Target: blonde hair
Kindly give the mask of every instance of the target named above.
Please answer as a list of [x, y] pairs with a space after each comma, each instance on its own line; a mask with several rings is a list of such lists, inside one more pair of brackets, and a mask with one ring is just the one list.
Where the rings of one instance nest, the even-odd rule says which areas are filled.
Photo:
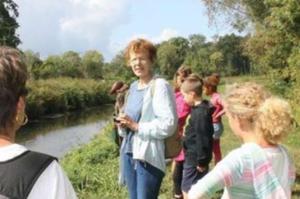
[[202, 80], [197, 74], [193, 73], [187, 77], [181, 86], [181, 90], [185, 93], [191, 92], [191, 91], [195, 92], [197, 96], [201, 97], [202, 96], [202, 92], [203, 82]]
[[288, 102], [280, 98], [271, 96], [262, 86], [252, 82], [249, 82], [241, 84], [236, 84], [232, 86], [228, 90], [224, 98], [226, 106], [227, 111], [236, 116], [249, 122], [254, 131], [265, 139], [268, 143], [272, 144], [276, 144], [281, 141], [284, 136], [287, 135], [291, 128], [293, 119], [290, 106], [289, 106]]

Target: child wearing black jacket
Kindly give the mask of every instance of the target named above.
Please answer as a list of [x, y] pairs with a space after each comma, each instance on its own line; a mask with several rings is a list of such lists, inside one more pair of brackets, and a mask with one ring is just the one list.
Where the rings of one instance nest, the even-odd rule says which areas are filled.
[[202, 99], [202, 89], [203, 83], [200, 77], [194, 74], [192, 74], [186, 79], [182, 85], [181, 90], [185, 100], [188, 105], [192, 106], [192, 110], [189, 118], [188, 118], [184, 136], [183, 141], [183, 146], [185, 155], [185, 159], [183, 172], [182, 187], [184, 199], [187, 199], [187, 194], [192, 185], [194, 184], [208, 172], [209, 164], [212, 158], [213, 134], [212, 115], [212, 107], [208, 101]]

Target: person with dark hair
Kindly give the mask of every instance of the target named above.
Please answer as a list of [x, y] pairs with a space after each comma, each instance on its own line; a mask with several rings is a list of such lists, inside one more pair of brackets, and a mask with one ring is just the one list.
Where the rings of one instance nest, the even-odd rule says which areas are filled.
[[175, 133], [177, 125], [177, 118], [174, 95], [172, 89], [167, 81], [161, 78], [154, 77], [153, 66], [156, 56], [156, 47], [150, 42], [144, 39], [137, 39], [130, 42], [127, 47], [125, 52], [125, 56], [128, 64], [131, 68], [135, 76], [139, 79], [133, 82], [130, 86], [126, 103], [124, 109], [124, 114], [120, 114], [120, 133], [124, 138], [123, 140], [125, 152], [124, 157], [125, 181], [131, 199], [154, 199], [158, 198], [160, 188], [162, 180], [165, 174], [166, 163], [165, 162], [165, 139]]
[[212, 115], [214, 129], [214, 133], [213, 138], [214, 138], [213, 145], [213, 151], [215, 164], [217, 164], [222, 158], [222, 156], [220, 144], [220, 140], [224, 130], [222, 120], [222, 116], [225, 112], [222, 100], [220, 95], [217, 90], [218, 85], [220, 81], [220, 77], [219, 75], [214, 73], [213, 75], [209, 76], [204, 79], [204, 84], [203, 89], [205, 94], [210, 97], [210, 101], [213, 107], [214, 107], [214, 111]]
[[109, 93], [112, 95], [116, 95], [116, 100], [114, 108], [113, 121], [114, 121], [113, 126], [113, 135], [115, 143], [118, 145], [120, 154], [119, 169], [119, 173], [118, 184], [122, 186], [126, 184], [125, 182], [124, 169], [124, 160], [123, 160], [125, 151], [124, 144], [122, 146], [123, 138], [119, 135], [118, 128], [118, 124], [120, 121], [118, 120], [118, 116], [122, 113], [124, 112], [124, 106], [126, 98], [127, 93], [129, 88], [127, 84], [126, 84], [122, 81], [116, 81], [112, 86]]
[[[178, 138], [176, 139], [182, 139], [183, 134], [183, 130], [187, 116], [189, 115], [191, 111], [191, 107], [185, 102], [182, 94], [180, 90], [180, 88], [185, 79], [192, 73], [190, 67], [183, 65], [178, 68], [178, 69], [174, 76], [174, 83], [173, 81], [175, 95], [176, 105], [176, 110], [178, 117], [178, 126], [177, 130]], [[182, 191], [181, 189], [182, 177], [184, 158], [184, 154], [183, 150], [181, 150], [178, 156], [173, 159], [172, 166], [172, 175], [173, 185], [174, 199], [182, 199], [183, 197]]]
[[0, 46], [0, 133], [0, 198], [7, 199], [41, 199], [73, 199], [77, 198], [73, 188], [66, 175], [65, 175], [56, 158], [48, 155], [28, 150], [23, 146], [15, 143], [16, 132], [19, 128], [27, 123], [28, 119], [25, 112], [27, 89], [26, 90], [27, 73], [27, 69], [21, 54], [18, 50], [8, 47]]
[[112, 86], [109, 93], [111, 95], [116, 95], [116, 99], [114, 109], [113, 119], [114, 121], [114, 139], [116, 144], [120, 147], [122, 142], [122, 138], [118, 135], [117, 123], [119, 122], [117, 119], [118, 115], [122, 112], [123, 112], [126, 94], [129, 88], [128, 85], [121, 81], [116, 81]]

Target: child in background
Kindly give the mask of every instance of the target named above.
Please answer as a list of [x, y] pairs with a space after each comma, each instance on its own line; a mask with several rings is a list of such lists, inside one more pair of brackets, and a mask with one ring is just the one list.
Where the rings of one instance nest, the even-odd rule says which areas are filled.
[[[176, 104], [176, 110], [178, 117], [178, 129], [177, 133], [178, 135], [178, 139], [181, 139], [183, 135], [183, 129], [187, 117], [190, 113], [191, 109], [189, 105], [185, 102], [182, 94], [180, 90], [180, 88], [185, 79], [186, 78], [191, 74], [191, 70], [189, 67], [182, 65], [181, 68], [180, 66], [174, 76], [174, 88]], [[172, 166], [173, 191], [174, 193], [174, 199], [182, 199], [183, 197], [181, 188], [182, 178], [183, 167], [184, 159], [184, 154], [182, 149], [180, 153], [173, 161]]]
[[128, 89], [128, 85], [121, 81], [116, 81], [112, 86], [109, 93], [111, 95], [116, 95], [116, 100], [114, 108], [114, 115], [113, 113], [114, 119], [114, 135], [115, 143], [120, 147], [122, 141], [117, 131], [117, 128], [116, 123], [118, 122], [116, 119], [120, 112], [123, 112], [123, 105], [124, 107], [126, 93]]
[[117, 124], [120, 122], [116, 119], [119, 115], [119, 114], [124, 112], [124, 107], [126, 95], [129, 88], [128, 85], [121, 81], [116, 81], [112, 86], [110, 91], [110, 95], [116, 95], [116, 100], [114, 108], [114, 121], [113, 134], [115, 143], [117, 144], [120, 150], [119, 172], [119, 174], [118, 181], [119, 185], [123, 186], [125, 185], [125, 181], [124, 172], [125, 171], [124, 166], [123, 153], [124, 155], [124, 145], [122, 148], [122, 142], [123, 140], [121, 136], [119, 136]]
[[223, 132], [223, 126], [221, 118], [224, 113], [225, 113], [223, 105], [220, 94], [217, 91], [217, 87], [219, 83], [220, 79], [219, 75], [214, 73], [214, 74], [204, 79], [204, 92], [206, 95], [211, 97], [210, 101], [214, 108], [214, 110], [212, 116], [214, 130], [213, 139], [213, 151], [215, 164], [216, 164], [222, 159], [222, 155], [220, 145], [220, 138]]
[[208, 172], [209, 168], [209, 164], [211, 160], [212, 156], [213, 129], [211, 113], [212, 114], [211, 106], [208, 101], [202, 99], [202, 91], [203, 83], [201, 78], [194, 74], [192, 74], [186, 78], [181, 87], [181, 91], [184, 97], [185, 102], [191, 106], [192, 108], [190, 116], [187, 121], [187, 125], [184, 132], [183, 142], [184, 152], [184, 156], [185, 158], [183, 167], [182, 188], [184, 199], [187, 199], [187, 194], [191, 186], [194, 184]]
[[292, 121], [291, 109], [289, 105], [285, 100], [270, 96], [263, 87], [255, 83], [248, 83], [233, 86], [227, 93], [225, 97], [225, 108], [230, 126], [235, 135], [239, 137], [243, 142], [241, 147], [232, 151], [222, 160], [203, 178], [196, 183], [191, 189], [189, 193], [189, 199], [211, 198], [215, 192], [224, 188], [224, 192], [222, 198], [241, 199], [291, 199], [291, 188], [295, 179], [295, 169], [287, 151], [279, 142], [289, 133], [292, 126]]

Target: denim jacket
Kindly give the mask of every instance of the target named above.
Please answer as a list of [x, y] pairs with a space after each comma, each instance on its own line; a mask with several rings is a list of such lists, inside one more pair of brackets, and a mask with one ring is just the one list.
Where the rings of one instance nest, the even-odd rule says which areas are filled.
[[[165, 162], [165, 150], [164, 139], [172, 135], [176, 131], [177, 125], [177, 118], [175, 100], [174, 94], [172, 89], [167, 81], [161, 78], [157, 78], [150, 81], [148, 85], [150, 88], [146, 92], [144, 96], [142, 110], [141, 119], [140, 117], [138, 132], [135, 132], [133, 139], [133, 158], [141, 161], [145, 161], [148, 163], [164, 172], [166, 167]], [[120, 136], [126, 136], [126, 133], [124, 129], [119, 129]]]

